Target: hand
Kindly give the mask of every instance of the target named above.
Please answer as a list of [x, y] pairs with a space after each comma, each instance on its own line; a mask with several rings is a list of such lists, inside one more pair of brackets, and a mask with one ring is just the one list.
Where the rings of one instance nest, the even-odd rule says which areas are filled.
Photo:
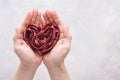
[[58, 25], [58, 26], [60, 30], [60, 37], [56, 45], [55, 46], [48, 54], [44, 55], [43, 60], [43, 61], [47, 68], [51, 78], [51, 80], [70, 80], [69, 74], [68, 73], [66, 69], [64, 64], [64, 60], [66, 57], [70, 49], [71, 43], [71, 36], [70, 36], [68, 27], [64, 26], [64, 25], [61, 21], [57, 14], [55, 13], [57, 12], [51, 11], [47, 11], [43, 14], [43, 18], [44, 17], [42, 21], [43, 25], [43, 26], [49, 23], [53, 23], [57, 25]]
[[26, 43], [23, 39], [23, 34], [24, 28], [28, 26], [30, 24], [42, 25], [41, 24], [40, 20], [41, 22], [41, 13], [40, 13], [36, 10], [32, 10], [34, 11], [29, 12], [26, 17], [22, 25], [21, 26], [21, 27], [16, 29], [16, 33], [13, 39], [14, 45], [14, 50], [17, 55], [21, 61], [22, 65], [29, 67], [36, 67], [36, 68], [41, 64], [42, 60], [42, 56], [40, 56], [33, 51]]
[[44, 25], [49, 23], [53, 23], [57, 25], [58, 25], [58, 26], [60, 30], [60, 37], [57, 43], [54, 48], [49, 52], [51, 53], [49, 53], [45, 55], [44, 54], [43, 61], [46, 66], [52, 65], [57, 66], [58, 66], [64, 63], [64, 60], [68, 53], [70, 49], [71, 43], [71, 36], [70, 36], [68, 27], [64, 26], [64, 25], [61, 21], [57, 14], [55, 13], [57, 12], [51, 11], [46, 11], [43, 15], [44, 18], [42, 22], [43, 22]]

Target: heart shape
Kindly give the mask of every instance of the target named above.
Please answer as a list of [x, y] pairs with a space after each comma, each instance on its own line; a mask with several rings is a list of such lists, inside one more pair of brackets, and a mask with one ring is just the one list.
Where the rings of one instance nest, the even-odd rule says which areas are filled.
[[50, 24], [45, 25], [42, 29], [41, 27], [34, 24], [31, 24], [26, 27], [24, 31], [23, 38], [28, 45], [33, 49], [33, 51], [37, 52], [39, 55], [44, 55], [49, 52], [53, 49], [58, 40], [60, 35], [60, 31], [58, 27], [59, 26], [57, 26], [54, 24], [48, 23]]

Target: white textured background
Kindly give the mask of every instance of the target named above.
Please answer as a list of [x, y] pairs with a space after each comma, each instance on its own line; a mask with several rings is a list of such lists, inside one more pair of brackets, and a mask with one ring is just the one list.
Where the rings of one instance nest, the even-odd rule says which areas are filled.
[[[49, 9], [56, 10], [59, 15], [64, 23], [70, 27], [70, 32], [73, 37], [71, 50], [65, 61], [66, 65], [72, 79], [75, 80], [120, 80], [120, 0], [0, 0], [0, 80], [11, 80], [16, 71], [17, 68], [19, 64], [19, 60], [17, 56], [15, 54], [13, 50], [13, 47], [12, 38], [14, 34], [16, 26], [20, 26], [20, 25], [24, 18], [27, 12], [34, 8], [36, 8], [43, 12], [47, 9]], [[42, 64], [39, 68], [34, 78], [34, 80], [50, 80], [48, 73], [44, 65]]]

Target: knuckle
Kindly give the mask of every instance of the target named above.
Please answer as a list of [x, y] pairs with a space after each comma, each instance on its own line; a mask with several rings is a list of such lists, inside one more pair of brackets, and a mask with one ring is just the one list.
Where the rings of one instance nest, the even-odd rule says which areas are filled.
[[72, 40], [72, 36], [70, 36], [71, 41]]
[[70, 50], [70, 46], [69, 45], [65, 45], [64, 48], [66, 50]]
[[69, 34], [69, 39], [72, 40], [72, 36], [70, 35]]
[[14, 50], [16, 52], [18, 52], [19, 51], [19, 47], [16, 47], [15, 45]]
[[14, 41], [15, 41], [15, 36], [11, 39]]

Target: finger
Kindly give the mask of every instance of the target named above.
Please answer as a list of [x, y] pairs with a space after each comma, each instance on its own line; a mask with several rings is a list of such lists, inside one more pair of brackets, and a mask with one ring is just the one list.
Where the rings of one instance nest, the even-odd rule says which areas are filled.
[[32, 14], [32, 18], [30, 22], [31, 24], [35, 24], [36, 19], [38, 14], [38, 10], [34, 9], [33, 8]]
[[72, 37], [71, 36], [68, 38], [64, 38], [63, 40], [63, 44], [66, 49], [70, 49], [71, 45]]
[[40, 25], [40, 23], [41, 25], [40, 20], [41, 15], [38, 11], [37, 16], [35, 22], [36, 25]]
[[69, 27], [65, 27], [64, 25], [63, 32], [63, 37], [65, 38], [69, 38], [70, 36], [69, 31]]
[[20, 27], [19, 29], [17, 26], [15, 34], [13, 38], [13, 40], [14, 44], [18, 42], [18, 40], [21, 40], [23, 36], [20, 31]]
[[40, 27], [44, 26], [41, 24], [43, 24], [42, 21], [42, 13], [40, 13], [40, 21], [39, 19], [40, 23]]
[[62, 31], [60, 34], [59, 40], [60, 39], [64, 38], [63, 33]]
[[56, 45], [63, 44], [63, 45], [66, 49], [70, 49], [71, 45], [72, 37], [69, 33], [69, 28], [68, 27], [64, 27], [63, 30], [65, 30], [61, 33], [60, 34], [60, 38]]
[[46, 16], [50, 23], [53, 23], [54, 22], [52, 16], [52, 11], [48, 10], [46, 12]]
[[43, 14], [41, 12], [40, 15], [41, 13], [40, 18], [40, 27], [44, 27], [45, 25], [45, 21], [43, 17]]
[[24, 22], [23, 20], [22, 27], [21, 26], [22, 30], [29, 25], [32, 17], [32, 12], [28, 12], [26, 16]]
[[64, 42], [63, 40], [63, 44], [66, 48], [70, 49], [71, 45], [72, 37], [69, 33], [69, 28], [68, 27], [64, 27], [64, 31], [63, 35], [64, 37], [63, 38]]
[[48, 25], [49, 21], [47, 17], [47, 11], [45, 11], [45, 13], [43, 15], [46, 25], [47, 23]]
[[72, 36], [67, 37], [69, 38], [64, 38], [64, 42], [67, 44], [68, 42], [70, 44], [72, 40]]
[[41, 16], [41, 23], [42, 27], [46, 25], [46, 24], [45, 20], [43, 16]]
[[67, 47], [71, 46], [71, 43], [72, 37], [69, 33], [69, 28], [68, 27], [64, 27], [63, 37], [64, 39], [64, 43]]
[[62, 39], [58, 40], [58, 42], [56, 44], [56, 46], [62, 44], [63, 44], [63, 39]]
[[52, 17], [54, 21], [55, 24], [59, 26], [63, 25], [62, 22], [59, 17], [55, 11], [52, 11]]
[[19, 27], [16, 28], [15, 38], [19, 39], [23, 37], [22, 36], [21, 31]]
[[55, 11], [51, 11], [51, 16], [54, 24], [55, 24], [59, 27], [61, 34], [63, 32], [63, 28], [64, 26], [61, 21], [56, 12]]

